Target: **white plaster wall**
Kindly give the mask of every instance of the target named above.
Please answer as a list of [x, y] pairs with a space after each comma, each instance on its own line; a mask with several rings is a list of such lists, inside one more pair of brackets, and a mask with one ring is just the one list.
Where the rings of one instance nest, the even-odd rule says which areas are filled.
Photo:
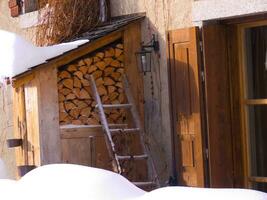
[[10, 10], [8, 7], [8, 0], [0, 0], [0, 29], [7, 30], [7, 31], [14, 32], [22, 36], [28, 40], [34, 42], [35, 37], [34, 36], [34, 29], [30, 28], [26, 28], [33, 24], [32, 20], [33, 21], [36, 23], [37, 15], [35, 12], [31, 13], [17, 17], [14, 18], [10, 16]]
[[201, 21], [217, 19], [221, 19], [242, 16], [253, 15], [262, 13], [267, 11], [267, 0], [195, 0], [194, 4], [193, 5], [193, 13], [192, 17], [193, 21]]
[[[166, 34], [168, 30], [192, 26], [191, 6], [193, 0], [111, 0], [111, 10], [112, 16], [115, 16], [140, 12], [146, 12], [147, 17], [142, 26], [142, 33], [143, 41], [148, 42], [151, 38], [152, 34], [157, 34], [160, 42], [160, 54], [154, 55], [152, 69], [152, 75], [148, 74], [144, 77], [145, 81], [145, 126], [146, 134], [150, 135], [153, 155], [162, 183], [166, 182], [172, 173], [171, 133], [170, 120], [169, 97], [170, 95], [168, 85], [167, 53], [167, 46]], [[153, 80], [153, 85], [151, 84], [151, 80]]]

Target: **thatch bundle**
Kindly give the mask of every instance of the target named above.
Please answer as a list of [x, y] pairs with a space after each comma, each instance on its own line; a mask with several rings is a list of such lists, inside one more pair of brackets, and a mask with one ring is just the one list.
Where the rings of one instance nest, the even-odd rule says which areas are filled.
[[64, 41], [67, 41], [82, 33], [91, 29], [98, 25], [100, 18], [100, 5], [99, 0], [39, 0], [39, 6], [44, 8], [39, 10], [39, 25], [37, 29], [37, 38], [36, 42], [38, 46], [50, 45], [60, 43]]

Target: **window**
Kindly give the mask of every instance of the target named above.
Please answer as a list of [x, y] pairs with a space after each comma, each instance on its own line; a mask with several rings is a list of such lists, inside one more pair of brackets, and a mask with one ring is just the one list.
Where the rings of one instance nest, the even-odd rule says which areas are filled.
[[9, 0], [8, 5], [9, 3], [10, 12], [12, 17], [16, 17], [20, 15], [21, 14], [30, 13], [28, 12], [36, 11], [38, 8], [38, 0]]

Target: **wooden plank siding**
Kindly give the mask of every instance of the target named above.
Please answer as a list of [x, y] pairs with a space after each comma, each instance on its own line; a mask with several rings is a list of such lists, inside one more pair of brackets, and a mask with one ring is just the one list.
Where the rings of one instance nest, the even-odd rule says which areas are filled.
[[37, 98], [38, 106], [38, 113], [39, 125], [38, 125], [40, 137], [40, 147], [41, 161], [41, 165], [53, 163], [59, 163], [61, 160], [60, 133], [59, 135], [59, 106], [58, 102], [57, 79], [57, 69], [53, 68], [43, 68], [36, 72], [36, 77], [35, 77], [38, 94]]
[[[141, 122], [144, 122], [144, 85], [142, 72], [141, 74], [138, 67], [137, 59], [135, 53], [141, 50], [141, 29], [140, 24], [135, 23], [130, 25], [129, 25], [127, 29], [126, 28], [123, 34], [124, 54], [124, 58], [125, 72], [128, 79], [129, 83], [139, 114]], [[144, 124], [141, 125], [144, 126]]]
[[[26, 119], [25, 100], [25, 96], [24, 87], [18, 87], [20, 88], [13, 89], [13, 109], [14, 129], [14, 138], [23, 139], [23, 143], [22, 146], [15, 149], [16, 165], [19, 166], [27, 164], [27, 156], [25, 151], [23, 150], [27, 149], [27, 143], [24, 142], [27, 141], [27, 123]], [[19, 178], [19, 173], [17, 173], [15, 177]]]

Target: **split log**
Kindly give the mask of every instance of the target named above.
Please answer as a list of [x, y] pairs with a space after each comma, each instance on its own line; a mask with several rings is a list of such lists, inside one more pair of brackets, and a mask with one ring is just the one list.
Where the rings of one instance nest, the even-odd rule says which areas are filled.
[[90, 58], [86, 58], [85, 60], [84, 58], [84, 61], [88, 67], [92, 65], [91, 64], [93, 63], [93, 60]]
[[90, 82], [86, 79], [82, 79], [81, 82], [84, 88], [85, 87], [90, 86]]
[[118, 57], [117, 56], [117, 60], [118, 60], [123, 63], [124, 61], [124, 55], [123, 54], [121, 55]]
[[119, 80], [121, 77], [121, 73], [117, 72], [113, 72], [113, 74], [112, 72], [110, 76], [115, 80], [119, 81]]
[[97, 89], [100, 96], [105, 95], [107, 95], [107, 91], [106, 87], [105, 87], [101, 85], [102, 86], [98, 86]]
[[59, 94], [59, 102], [63, 102], [65, 100], [65, 96], [63, 94], [59, 93], [58, 96]]
[[115, 51], [115, 57], [118, 58], [123, 52], [123, 50], [116, 48]]
[[115, 53], [114, 54], [114, 49], [112, 48], [109, 49], [105, 51], [105, 55], [106, 59], [108, 57], [113, 57]]
[[79, 68], [79, 72], [80, 70], [83, 74], [83, 75], [87, 74], [88, 68], [87, 66], [82, 66]]
[[95, 55], [101, 59], [103, 59], [105, 55], [103, 52], [99, 52]]
[[59, 77], [60, 79], [71, 78], [71, 74], [67, 71], [62, 71], [61, 73], [60, 71]]
[[98, 68], [99, 69], [102, 71], [104, 70], [107, 65], [104, 61], [99, 61], [101, 62], [98, 62], [95, 64]]
[[92, 73], [94, 74], [92, 74], [95, 80], [101, 77], [103, 73], [102, 71], [98, 70], [94, 72]]
[[69, 111], [75, 108], [76, 107], [74, 103], [70, 102], [66, 102], [64, 103], [66, 111]]
[[108, 93], [110, 94], [116, 91], [117, 88], [114, 86], [108, 86]]
[[106, 65], [110, 65], [110, 63], [114, 60], [110, 57], [106, 58], [104, 58], [104, 63], [105, 61]]
[[87, 108], [82, 109], [80, 113], [82, 115], [80, 116], [89, 117], [91, 113], [91, 108], [89, 107], [85, 107]]
[[76, 95], [72, 93], [71, 93], [67, 95], [65, 99], [68, 100], [72, 100], [76, 98]]
[[113, 60], [110, 64], [110, 66], [118, 68], [121, 67], [121, 63], [117, 60]]
[[108, 77], [104, 77], [104, 85], [109, 86], [111, 85], [115, 85], [115, 81], [112, 79]]
[[91, 97], [88, 92], [84, 89], [81, 89], [79, 98], [82, 99], [91, 99]]
[[78, 66], [84, 66], [85, 64], [83, 60], [79, 60], [78, 62]]
[[96, 56], [93, 58], [93, 62], [96, 63], [102, 60], [98, 57]]
[[63, 95], [67, 95], [71, 93], [73, 91], [67, 88], [62, 88], [64, 89], [59, 90], [59, 93], [62, 93]]
[[73, 74], [76, 76], [80, 79], [83, 79], [83, 73], [81, 71], [77, 71]]
[[73, 100], [73, 103], [81, 110], [84, 108], [88, 107], [88, 104], [81, 100]]
[[104, 72], [105, 76], [108, 76], [114, 72], [114, 68], [112, 67], [109, 67], [105, 68]]
[[83, 87], [82, 86], [80, 79], [76, 76], [74, 76], [74, 87], [79, 88]]
[[75, 119], [77, 119], [80, 114], [81, 110], [80, 112], [80, 109], [76, 108], [72, 109], [69, 111], [70, 116], [71, 116]]
[[77, 71], [77, 66], [75, 65], [69, 65], [67, 68], [67, 69], [69, 72], [73, 72]]
[[73, 88], [73, 80], [71, 79], [64, 79], [62, 82], [65, 87], [72, 90]]
[[99, 123], [99, 121], [93, 118], [90, 118], [87, 120], [88, 124], [94, 125], [98, 125]]
[[98, 69], [97, 68], [95, 65], [90, 65], [89, 69], [88, 70], [89, 75], [90, 74]]
[[76, 95], [77, 98], [80, 98], [80, 90], [81, 92], [80, 88], [74, 88], [72, 92]]
[[95, 80], [96, 86], [100, 86], [104, 84], [104, 81], [102, 77], [99, 78]]
[[109, 99], [112, 101], [116, 99], [118, 99], [116, 98], [120, 95], [118, 94], [120, 93], [114, 92], [110, 94], [109, 95]]

